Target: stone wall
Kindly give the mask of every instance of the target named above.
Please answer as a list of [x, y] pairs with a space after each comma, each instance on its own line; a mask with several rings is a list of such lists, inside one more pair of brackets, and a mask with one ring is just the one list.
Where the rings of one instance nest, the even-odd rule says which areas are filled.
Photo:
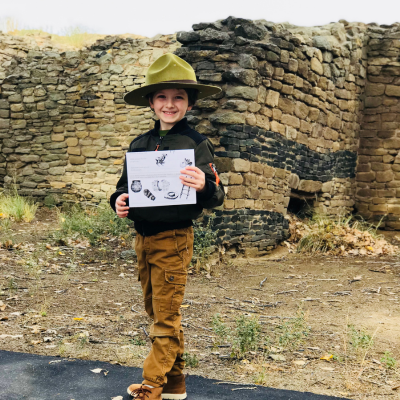
[[123, 100], [123, 94], [143, 83], [147, 67], [162, 54], [174, 51], [179, 45], [173, 35], [144, 40], [118, 37], [109, 37], [98, 41], [89, 48], [78, 51], [62, 51], [45, 42], [40, 48], [31, 38], [0, 35], [0, 179], [6, 186], [15, 181], [22, 195], [32, 195], [50, 202], [87, 200], [97, 203], [115, 191], [115, 185], [120, 176], [125, 152], [130, 140], [154, 126], [153, 114], [149, 108], [129, 106]]
[[153, 115], [149, 108], [125, 105], [123, 94], [142, 84], [148, 65], [165, 52], [175, 52], [194, 67], [199, 81], [221, 86], [223, 93], [200, 101], [188, 115], [189, 123], [199, 132], [208, 136], [215, 145], [217, 166], [227, 194], [223, 209], [218, 210], [214, 223], [219, 232], [219, 241], [258, 251], [269, 250], [288, 235], [287, 211], [295, 200], [304, 200], [321, 212], [331, 215], [346, 214], [356, 209], [366, 218], [378, 218], [387, 213], [386, 227], [398, 229], [400, 210], [396, 197], [400, 195], [397, 127], [399, 122], [399, 25], [388, 27], [340, 22], [321, 27], [309, 28], [229, 17], [221, 21], [193, 25], [193, 31], [149, 39], [136, 39], [111, 36], [79, 51], [62, 51], [45, 42], [39, 46], [29, 39], [0, 34], [0, 180], [6, 187], [15, 180], [21, 193], [50, 201], [89, 201], [97, 203], [113, 192], [120, 174], [127, 145], [135, 137], [153, 126]]
[[[200, 101], [191, 113], [190, 121], [197, 130], [210, 136], [216, 148], [217, 162], [227, 193], [224, 208], [215, 222], [221, 233], [221, 241], [240, 242], [261, 249], [270, 249], [273, 244], [287, 236], [287, 225], [284, 218], [292, 197], [308, 199], [319, 211], [332, 215], [348, 213], [354, 206], [354, 183], [360, 127], [361, 94], [364, 88], [366, 73], [366, 60], [363, 56], [364, 28], [340, 23], [312, 29], [278, 25], [265, 21], [251, 21], [235, 18], [229, 18], [216, 23], [193, 25], [194, 32], [179, 32], [177, 38], [183, 46], [175, 52], [192, 64], [201, 82], [220, 85], [223, 90], [222, 94]], [[245, 227], [242, 216], [247, 216]]]
[[365, 106], [360, 137], [359, 159], [357, 173], [356, 209], [367, 218], [382, 222], [382, 226], [391, 229], [400, 229], [400, 77], [400, 29], [399, 24], [391, 27], [370, 27], [367, 32], [369, 39], [366, 49], [368, 57], [367, 82], [365, 92]]

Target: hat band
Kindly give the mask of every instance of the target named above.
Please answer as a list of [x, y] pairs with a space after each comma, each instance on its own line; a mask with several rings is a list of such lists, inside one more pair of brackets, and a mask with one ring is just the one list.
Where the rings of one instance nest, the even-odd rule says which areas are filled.
[[198, 82], [193, 80], [173, 80], [169, 81], [164, 81], [158, 82], [158, 84], [163, 83], [176, 83], [193, 84], [198, 84]]

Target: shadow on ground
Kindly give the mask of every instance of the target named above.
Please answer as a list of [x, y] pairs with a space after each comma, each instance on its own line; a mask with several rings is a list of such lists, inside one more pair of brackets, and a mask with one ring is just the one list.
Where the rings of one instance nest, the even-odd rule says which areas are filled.
[[[116, 397], [120, 400], [127, 400], [132, 398], [126, 394], [126, 388], [132, 383], [141, 381], [141, 370], [137, 368], [114, 365], [104, 362], [69, 359], [12, 352], [0, 351], [0, 400], [19, 400], [23, 399], [36, 400], [110, 400]], [[230, 400], [243, 399], [266, 400], [315, 400], [340, 399], [336, 397], [324, 396], [314, 394], [247, 385], [220, 384], [216, 381], [197, 376], [190, 376], [187, 381], [188, 400], [203, 400], [207, 399]], [[101, 373], [95, 373], [90, 370], [102, 368]]]

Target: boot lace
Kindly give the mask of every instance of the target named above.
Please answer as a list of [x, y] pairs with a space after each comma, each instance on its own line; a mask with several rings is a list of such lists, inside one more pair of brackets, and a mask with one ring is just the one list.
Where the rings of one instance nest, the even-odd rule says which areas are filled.
[[140, 399], [144, 400], [145, 398], [145, 396], [149, 398], [148, 392], [149, 393], [151, 394], [151, 390], [148, 388], [142, 386], [136, 389], [131, 392], [131, 396], [135, 399]]

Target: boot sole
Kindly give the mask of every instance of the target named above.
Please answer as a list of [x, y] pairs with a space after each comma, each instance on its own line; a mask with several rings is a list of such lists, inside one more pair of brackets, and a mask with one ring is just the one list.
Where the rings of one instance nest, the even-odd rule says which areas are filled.
[[187, 393], [181, 394], [174, 394], [162, 393], [161, 397], [163, 398], [161, 399], [176, 400], [182, 400], [187, 398]]

